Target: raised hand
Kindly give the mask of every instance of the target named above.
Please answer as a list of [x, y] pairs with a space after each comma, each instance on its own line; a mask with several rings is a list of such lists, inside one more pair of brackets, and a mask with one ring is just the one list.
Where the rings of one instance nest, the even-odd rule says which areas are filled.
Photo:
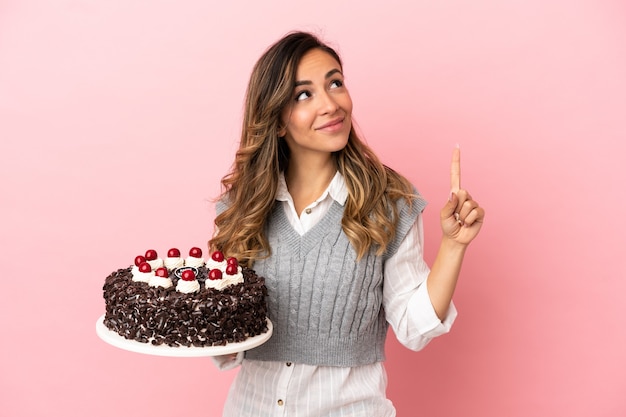
[[450, 195], [449, 200], [440, 212], [441, 219], [441, 226], [445, 237], [461, 244], [467, 245], [476, 237], [480, 230], [483, 222], [485, 213], [483, 208], [475, 201], [467, 191], [461, 188], [460, 148], [457, 146], [453, 151], [450, 175]]

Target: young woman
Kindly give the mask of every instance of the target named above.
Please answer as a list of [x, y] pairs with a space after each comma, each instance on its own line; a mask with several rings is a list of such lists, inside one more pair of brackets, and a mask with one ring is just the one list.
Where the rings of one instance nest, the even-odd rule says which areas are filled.
[[261, 57], [254, 67], [248, 87], [240, 146], [231, 171], [222, 181], [224, 191], [217, 208], [216, 233], [208, 246], [235, 256], [267, 280], [269, 314], [275, 330], [269, 342], [247, 352], [215, 359], [222, 370], [241, 365], [225, 405], [224, 416], [395, 416], [395, 409], [385, 395], [384, 344], [389, 323], [402, 344], [415, 351], [424, 347], [432, 338], [448, 332], [457, 314], [451, 301], [466, 248], [479, 232], [485, 212], [460, 185], [460, 159], [458, 147], [452, 157], [450, 198], [441, 210], [442, 241], [432, 269], [423, 260], [423, 234], [421, 213], [426, 204], [412, 185], [403, 177], [381, 163], [372, 150], [361, 141], [352, 126], [352, 102], [345, 82], [340, 58], [334, 50], [309, 33], [294, 32], [277, 41]]

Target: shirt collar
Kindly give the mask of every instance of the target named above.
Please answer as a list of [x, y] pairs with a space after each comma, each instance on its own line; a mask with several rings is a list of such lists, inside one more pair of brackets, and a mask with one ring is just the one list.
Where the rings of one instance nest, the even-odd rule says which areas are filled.
[[[326, 190], [324, 192], [316, 201], [322, 201], [328, 196], [343, 206], [347, 200], [348, 194], [344, 177], [337, 171]], [[276, 198], [279, 201], [288, 201], [292, 199], [289, 193], [283, 171], [279, 175], [279, 180]]]

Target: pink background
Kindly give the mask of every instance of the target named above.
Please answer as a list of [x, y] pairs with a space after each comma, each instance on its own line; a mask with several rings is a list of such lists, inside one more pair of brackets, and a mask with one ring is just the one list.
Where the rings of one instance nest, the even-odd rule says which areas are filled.
[[626, 358], [624, 249], [626, 232], [625, 159], [626, 143], [626, 6], [619, 0], [517, 1], [316, 1], [213, 2], [202, 0], [175, 1], [0, 0], [0, 195], [3, 283], [0, 295], [0, 415], [5, 416], [218, 416], [234, 371], [219, 373], [207, 358], [183, 359], [145, 356], [110, 347], [98, 339], [93, 328], [104, 307], [101, 290], [105, 276], [148, 248], [205, 246], [212, 227], [212, 203], [237, 146], [244, 89], [253, 63], [268, 45], [291, 29], [311, 29], [338, 47], [343, 56], [359, 127], [384, 161], [409, 177], [431, 203], [425, 214], [428, 261], [432, 261], [439, 238], [437, 215], [448, 193], [448, 162], [453, 145], [460, 142], [463, 153], [463, 183], [488, 211], [484, 230], [469, 251], [455, 299], [461, 314], [453, 330], [417, 354], [402, 348], [391, 334], [388, 344], [389, 393], [401, 416], [616, 416], [625, 414]]

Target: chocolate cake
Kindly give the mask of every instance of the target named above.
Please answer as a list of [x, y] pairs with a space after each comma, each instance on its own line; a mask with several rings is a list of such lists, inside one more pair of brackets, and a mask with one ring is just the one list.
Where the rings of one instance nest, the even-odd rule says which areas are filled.
[[[198, 248], [192, 248], [189, 259], [182, 261], [176, 249], [171, 249], [165, 262], [160, 261], [153, 250], [146, 252], [147, 257], [139, 256], [135, 259], [135, 265], [119, 269], [108, 276], [103, 287], [106, 310], [103, 324], [109, 329], [130, 340], [157, 345], [196, 347], [219, 346], [234, 342], [240, 342], [267, 331], [267, 309], [265, 298], [267, 294], [264, 279], [248, 268], [239, 266], [234, 258], [225, 259], [221, 253], [215, 252], [207, 262], [199, 261]], [[150, 264], [157, 268], [153, 272]], [[234, 279], [230, 284], [226, 279]]]

